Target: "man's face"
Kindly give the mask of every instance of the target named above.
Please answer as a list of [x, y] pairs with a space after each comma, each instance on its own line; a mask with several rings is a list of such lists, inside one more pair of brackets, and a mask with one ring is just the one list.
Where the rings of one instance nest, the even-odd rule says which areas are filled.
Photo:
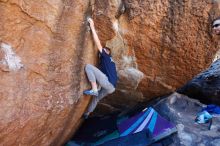
[[216, 35], [220, 35], [220, 19], [218, 20], [217, 20], [213, 22], [213, 27], [212, 25], [213, 30]]

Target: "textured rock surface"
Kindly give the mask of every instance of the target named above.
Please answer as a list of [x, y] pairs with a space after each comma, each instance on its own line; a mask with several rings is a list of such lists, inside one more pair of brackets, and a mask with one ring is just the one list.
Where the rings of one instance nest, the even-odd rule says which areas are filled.
[[0, 73], [1, 77], [0, 82], [1, 87], [0, 92], [0, 102], [1, 106], [0, 111], [0, 145], [10, 146], [17, 145], [28, 146], [32, 145], [37, 146], [61, 145], [73, 131], [76, 127], [82, 114], [88, 103], [89, 97], [76, 102], [82, 96], [82, 92], [86, 87], [86, 79], [84, 75], [84, 65], [86, 62], [94, 63], [96, 55], [92, 53], [92, 42], [90, 34], [85, 26], [86, 14], [89, 9], [89, 3], [84, 1], [73, 1], [49, 0], [45, 1], [31, 0], [18, 0], [4, 1], [0, 0], [0, 24], [1, 52]]
[[[115, 94], [105, 99], [102, 106], [109, 103], [117, 109], [123, 108], [130, 105], [123, 101], [135, 102], [133, 99], [140, 102], [143, 97], [148, 99], [154, 97], [170, 93], [183, 85], [194, 76], [210, 65], [215, 54], [219, 48], [219, 46], [211, 34], [210, 25], [210, 21], [214, 15], [219, 13], [216, 5], [211, 1], [193, 1], [189, 0], [185, 1], [177, 1], [173, 0], [163, 1], [148, 1], [124, 0], [122, 5], [118, 10], [117, 3], [113, 3], [113, 1], [96, 1], [95, 8], [95, 16], [100, 36], [108, 27], [107, 32], [114, 31], [109, 29], [113, 24], [113, 28], [116, 33], [115, 37], [111, 39], [103, 36], [102, 41], [107, 43], [107, 45], [113, 48], [113, 55], [116, 59], [120, 76], [120, 81], [118, 87], [119, 91]], [[102, 18], [108, 16], [111, 20], [112, 23], [102, 23], [103, 19]], [[115, 19], [115, 14], [119, 19]], [[131, 92], [135, 93], [134, 97], [131, 93]], [[121, 92], [123, 94], [117, 94]], [[121, 97], [123, 95], [126, 97]]]
[[[128, 25], [120, 30], [123, 36], [125, 44], [134, 51], [138, 68], [145, 76], [137, 88], [143, 93], [145, 97], [152, 97], [161, 95], [161, 93], [167, 93], [174, 90], [184, 84], [188, 80], [203, 70], [205, 66], [210, 65], [212, 58], [218, 48], [213, 43], [212, 39], [209, 33], [209, 14], [214, 13], [214, 5], [211, 4], [211, 1], [175, 1], [171, 0], [165, 1], [148, 1], [124, 0], [127, 17], [123, 19], [129, 18], [129, 25]], [[119, 24], [124, 25], [122, 16], [119, 20]], [[195, 66], [191, 64], [197, 64]]]
[[202, 102], [208, 104], [216, 104], [220, 105], [220, 60], [218, 59], [205, 71], [201, 73], [197, 76], [191, 81], [189, 82], [178, 91], [178, 92], [189, 96], [190, 97], [197, 99], [198, 99]]
[[[80, 122], [80, 118], [89, 101], [89, 97], [82, 98], [82, 91], [88, 87], [83, 68], [86, 63], [95, 64], [97, 55], [91, 36], [86, 23], [87, 16], [93, 16], [100, 37], [103, 43], [112, 48], [113, 55], [118, 67], [120, 80], [117, 93], [111, 97], [116, 98], [126, 106], [126, 100], [129, 100], [131, 104], [143, 99], [143, 95], [147, 98], [168, 93], [180, 86], [210, 64], [213, 57], [217, 49], [216, 44], [212, 42], [212, 38], [210, 34], [209, 25], [210, 20], [218, 13], [214, 3], [208, 0], [191, 1], [187, 0], [182, 2], [167, 0], [160, 1], [144, 0], [140, 1], [130, 0], [124, 0], [121, 6], [121, 1], [109, 0], [104, 1], [98, 0], [83, 1], [78, 0], [0, 0], [0, 39], [1, 43], [0, 52], [0, 73], [1, 77], [0, 82], [0, 102], [1, 106], [0, 111], [0, 145], [45, 146], [53, 145], [51, 146], [61, 145], [74, 131]], [[123, 95], [133, 95], [128, 93], [135, 93], [135, 96], [131, 96], [120, 98]], [[118, 102], [116, 106], [121, 107]], [[115, 18], [116, 14], [118, 19]]]
[[209, 124], [198, 124], [194, 122], [195, 119], [198, 112], [200, 112], [203, 107], [207, 106], [199, 102], [191, 99], [186, 96], [176, 93], [175, 93], [166, 98], [161, 100], [154, 105], [152, 106], [164, 117], [165, 117], [176, 124], [177, 126], [178, 133], [177, 134], [172, 136], [173, 141], [174, 141], [172, 145], [170, 146], [175, 146], [179, 145], [184, 146], [195, 146], [193, 145], [201, 146], [205, 145], [206, 146], [218, 146], [220, 143], [220, 127], [219, 123], [220, 121], [220, 117], [217, 115], [213, 115], [212, 124], [211, 128], [209, 131], [208, 128]]

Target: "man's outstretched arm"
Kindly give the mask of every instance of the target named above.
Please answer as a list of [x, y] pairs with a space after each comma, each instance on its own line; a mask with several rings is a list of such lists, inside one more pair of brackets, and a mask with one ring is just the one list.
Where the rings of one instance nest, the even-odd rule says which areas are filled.
[[90, 25], [91, 31], [92, 29], [93, 38], [97, 47], [98, 47], [98, 49], [102, 54], [102, 46], [97, 34], [95, 28], [93, 20], [90, 18], [88, 18], [88, 21]]

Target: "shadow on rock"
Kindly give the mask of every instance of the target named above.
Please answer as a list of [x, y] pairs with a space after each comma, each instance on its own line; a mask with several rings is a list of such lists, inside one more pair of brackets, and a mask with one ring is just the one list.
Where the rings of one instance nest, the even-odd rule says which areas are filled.
[[177, 92], [199, 100], [203, 103], [208, 104], [215, 104], [220, 105], [220, 60], [217, 60], [205, 71], [196, 76], [194, 79], [189, 82], [184, 86], [177, 91]]

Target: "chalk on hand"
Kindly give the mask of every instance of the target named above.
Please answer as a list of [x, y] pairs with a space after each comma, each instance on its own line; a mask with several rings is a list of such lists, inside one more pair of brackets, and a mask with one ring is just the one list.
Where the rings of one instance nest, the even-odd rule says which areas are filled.
[[89, 23], [94, 20], [90, 17], [87, 17], [87, 20]]

